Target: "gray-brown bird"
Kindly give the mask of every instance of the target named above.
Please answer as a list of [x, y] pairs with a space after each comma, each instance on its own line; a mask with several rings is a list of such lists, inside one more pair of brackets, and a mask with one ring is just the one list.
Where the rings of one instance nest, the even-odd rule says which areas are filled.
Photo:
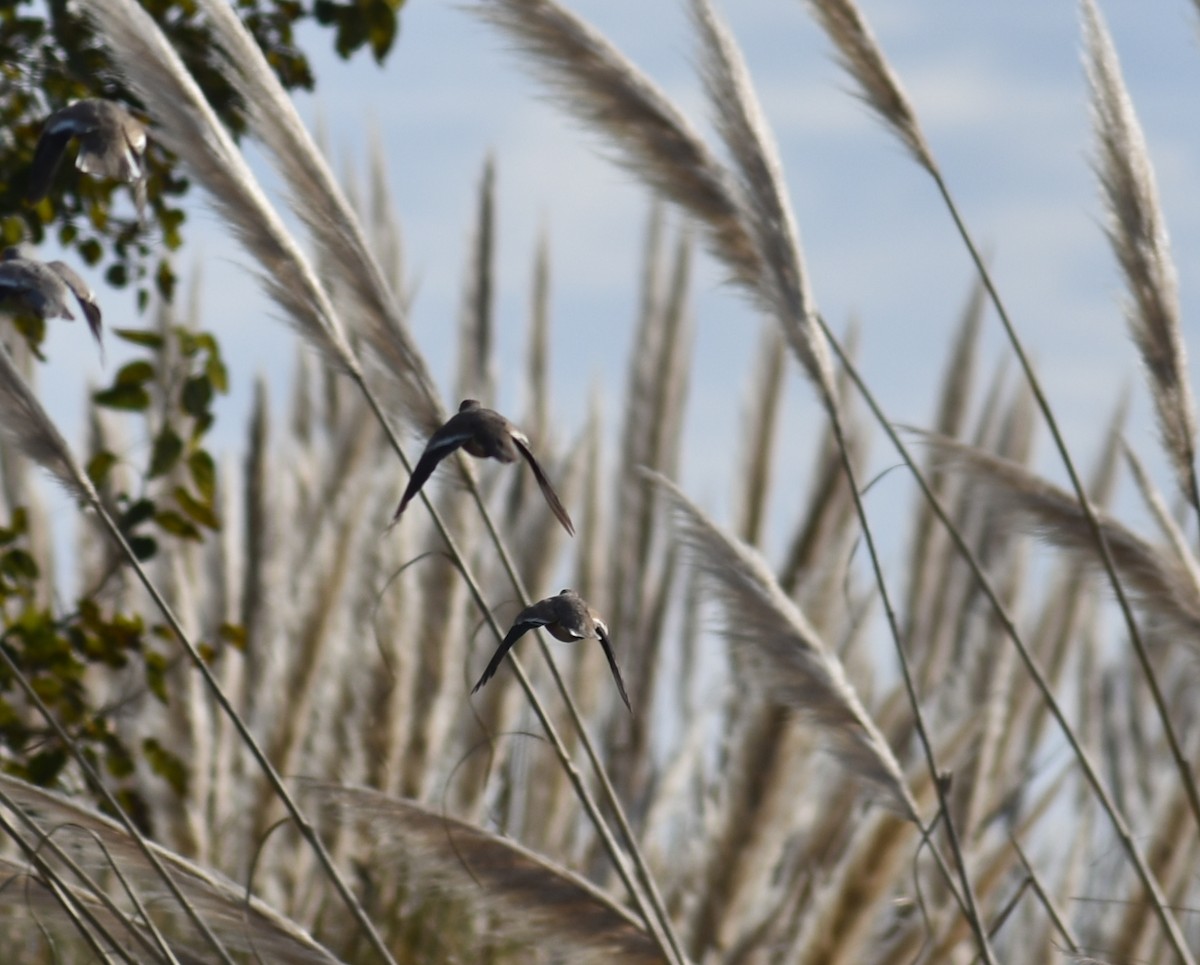
[[459, 448], [478, 458], [493, 458], [503, 463], [513, 463], [520, 455], [528, 463], [551, 510], [569, 534], [574, 536], [574, 526], [565, 508], [530, 450], [528, 438], [502, 415], [481, 405], [477, 400], [467, 399], [462, 402], [458, 412], [433, 434], [413, 471], [407, 487], [392, 520], [393, 526], [441, 461]]
[[483, 687], [496, 672], [507, 653], [521, 636], [533, 629], [543, 628], [557, 639], [566, 642], [588, 639], [598, 639], [606, 657], [621, 697], [628, 710], [632, 710], [610, 641], [607, 626], [579, 595], [573, 589], [563, 589], [558, 595], [544, 599], [528, 607], [521, 612], [499, 646], [481, 677], [472, 690], [472, 695]]
[[22, 246], [12, 246], [4, 249], [0, 256], [0, 304], [5, 303], [19, 311], [28, 311], [43, 319], [58, 317], [73, 320], [75, 316], [68, 307], [68, 296], [73, 295], [83, 312], [91, 331], [102, 348], [102, 323], [101, 312], [94, 293], [83, 279], [72, 269], [61, 261], [42, 262], [33, 258]]
[[85, 99], [77, 101], [53, 114], [47, 119], [35, 150], [28, 191], [29, 200], [35, 202], [44, 198], [49, 191], [55, 173], [70, 141], [75, 137], [80, 142], [75, 164], [79, 170], [95, 178], [109, 179], [131, 184], [139, 214], [143, 211], [145, 203], [145, 170], [143, 157], [147, 144], [147, 127], [117, 103], [101, 99]]

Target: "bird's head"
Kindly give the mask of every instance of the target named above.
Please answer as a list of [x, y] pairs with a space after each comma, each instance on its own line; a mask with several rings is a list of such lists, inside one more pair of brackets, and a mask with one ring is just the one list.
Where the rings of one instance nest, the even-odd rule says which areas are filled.
[[478, 400], [472, 399], [466, 399], [461, 402], [458, 412], [465, 412], [470, 410], [479, 408], [481, 404]]

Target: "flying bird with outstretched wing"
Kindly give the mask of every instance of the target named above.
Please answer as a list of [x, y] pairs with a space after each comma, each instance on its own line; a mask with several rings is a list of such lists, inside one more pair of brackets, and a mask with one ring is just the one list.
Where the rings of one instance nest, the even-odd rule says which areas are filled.
[[36, 147], [28, 188], [28, 200], [37, 202], [46, 196], [69, 143], [73, 138], [80, 142], [74, 166], [94, 178], [115, 180], [132, 185], [136, 205], [140, 215], [144, 209], [146, 172], [143, 159], [147, 144], [147, 127], [116, 102], [100, 99], [83, 99], [75, 102], [51, 115], [45, 123]]
[[11, 246], [0, 252], [0, 308], [7, 306], [18, 311], [28, 311], [43, 319], [61, 317], [72, 321], [75, 317], [68, 306], [68, 297], [73, 296], [80, 307], [94, 336], [103, 349], [101, 312], [94, 293], [88, 285], [72, 268], [60, 261], [42, 262], [32, 257], [23, 246]]
[[628, 710], [632, 710], [613, 650], [607, 626], [579, 595], [573, 589], [563, 589], [558, 595], [544, 599], [524, 609], [518, 616], [491, 659], [479, 680], [472, 690], [472, 695], [482, 688], [494, 675], [507, 654], [520, 637], [531, 630], [543, 628], [557, 639], [566, 642], [588, 639], [597, 639], [602, 647], [621, 697]]
[[569, 534], [574, 536], [574, 526], [569, 515], [531, 451], [529, 439], [502, 415], [472, 399], [462, 401], [458, 412], [432, 435], [415, 467], [392, 521], [394, 526], [409, 503], [413, 499], [441, 461], [460, 448], [476, 458], [492, 458], [504, 463], [511, 463], [521, 456], [528, 464], [551, 510]]

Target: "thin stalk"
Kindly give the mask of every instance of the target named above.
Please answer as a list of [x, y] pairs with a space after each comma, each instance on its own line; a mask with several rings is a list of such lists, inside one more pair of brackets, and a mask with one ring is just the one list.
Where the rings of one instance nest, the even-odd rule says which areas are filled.
[[1182, 781], [1196, 826], [1200, 831], [1200, 790], [1170, 718], [1167, 703], [1118, 574], [1108, 545], [1067, 447], [1059, 426], [1007, 311], [945, 181], [936, 167], [929, 167], [930, 172], [991, 300], [1061, 457], [1091, 534], [1100, 551], [1102, 562], [1127, 627], [1131, 643], [1145, 677], [1171, 753]]
[[1082, 947], [1069, 925], [1061, 915], [1051, 897], [1045, 890], [1037, 873], [1029, 861], [1018, 840], [1014, 835], [1010, 835], [1010, 842], [1026, 872], [1038, 898], [1050, 917], [1052, 923], [1073, 954], [1078, 954]]
[[[0, 658], [30, 701], [44, 718], [79, 766], [88, 782], [98, 791], [143, 855], [163, 880], [172, 896], [180, 905], [187, 916], [199, 930], [225, 965], [234, 965], [232, 960], [219, 941], [183, 894], [176, 883], [92, 765], [37, 693], [29, 680], [10, 655], [4, 641], [0, 638]], [[151, 920], [147, 918], [147, 927], [168, 960], [178, 965], [178, 961], [170, 950], [163, 936]]]
[[[637, 872], [639, 880], [649, 896], [656, 916], [679, 962], [688, 960], [672, 924], [660, 891], [649, 869], [620, 800], [586, 728], [585, 724], [554, 659], [552, 652], [543, 635], [539, 633], [537, 637], [540, 650], [545, 660], [613, 814]], [[477, 485], [470, 479], [469, 487], [500, 557], [503, 565], [524, 605], [528, 605], [531, 598], [503, 541], [496, 530]], [[492, 620], [493, 624], [502, 639], [504, 633]]]
[[[831, 393], [825, 396], [825, 403], [842, 465], [860, 524], [871, 565], [894, 643], [918, 737], [937, 798], [944, 825], [962, 887], [967, 921], [974, 933], [983, 961], [994, 965], [996, 959], [980, 916], [958, 835], [952, 820], [945, 784], [941, 778], [924, 719], [907, 657], [904, 651], [899, 624], [888, 592], [873, 535], [861, 497], [836, 399]], [[833, 341], [827, 330], [826, 337]]]
[[[397, 965], [378, 932], [334, 865], [331, 857], [315, 830], [305, 817], [284, 785], [280, 776], [233, 706], [166, 600], [151, 580], [125, 539], [120, 529], [97, 498], [92, 507], [100, 520], [129, 562], [139, 580], [200, 673], [218, 705], [230, 720], [242, 741], [250, 751], [301, 834], [312, 848], [320, 864], [378, 956], [391, 965]], [[232, 964], [222, 949], [222, 959]]]
[[1099, 774], [1069, 724], [1038, 664], [1021, 637], [1012, 619], [977, 559], [938, 498], [851, 360], [846, 354], [823, 318], [818, 317], [821, 328], [840, 361], [885, 433], [909, 468], [924, 496], [967, 564], [994, 611], [1077, 759], [1087, 780], [1109, 818], [1115, 832], [1133, 863], [1140, 880], [1152, 899], [1159, 918], [1181, 960], [1192, 965], [1196, 962], [1188, 949], [1160, 886], [1142, 856], [1127, 822], [1101, 781]]
[[[566, 774], [581, 801], [620, 877], [639, 909], [650, 933], [655, 937], [668, 961], [683, 964], [687, 959], [682, 954], [660, 898], [648, 906], [646, 896], [630, 873], [623, 855], [566, 747], [532, 686], [514, 651], [509, 656], [518, 679]], [[433, 503], [422, 489], [420, 495], [438, 532], [455, 561], [472, 597], [498, 640], [502, 640], [505, 632], [496, 619], [468, 562]], [[591, 751], [590, 756], [598, 776], [615, 802], [615, 794], [591, 745], [582, 721], [555, 664], [548, 646], [539, 632], [538, 641], [585, 745]], [[410, 476], [413, 467], [374, 394], [357, 373], [351, 373], [385, 433], [389, 443]], [[468, 482], [489, 531], [524, 602], [529, 600], [475, 483], [468, 476]], [[640, 879], [653, 882], [635, 843], [631, 848]], [[619, 804], [615, 803], [613, 808], [621, 820], [623, 831], [632, 839]]]
[[988, 932], [990, 937], [995, 937], [1014, 911], [1027, 890], [1031, 887], [1032, 878], [1027, 875], [1010, 898], [1001, 909]]

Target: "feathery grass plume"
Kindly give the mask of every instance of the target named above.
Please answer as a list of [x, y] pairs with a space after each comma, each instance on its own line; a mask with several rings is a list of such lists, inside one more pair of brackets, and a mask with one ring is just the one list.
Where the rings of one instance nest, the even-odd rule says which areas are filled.
[[[549, 451], [552, 438], [549, 426], [550, 298], [550, 253], [546, 227], [543, 223], [539, 229], [536, 243], [532, 276], [531, 295], [525, 344], [525, 377], [522, 383], [521, 397], [523, 410], [521, 425], [531, 440], [535, 451]], [[534, 482], [524, 473], [510, 474], [508, 502], [508, 514], [510, 518], [518, 516], [523, 506], [528, 506], [528, 495], [534, 491]], [[522, 579], [526, 586], [532, 585], [527, 576], [522, 573]]]
[[[931, 685], [944, 674], [946, 666], [951, 663], [950, 651], [959, 645], [956, 631], [957, 623], [964, 611], [964, 599], [972, 595], [979, 584], [970, 571], [961, 567], [961, 556], [947, 527], [938, 527], [949, 538], [932, 561], [933, 572], [928, 580], [926, 597], [913, 614], [913, 642], [919, 649], [915, 656], [918, 669], [918, 679], [922, 692], [928, 692]], [[958, 535], [978, 558], [987, 506], [974, 497], [956, 474], [944, 472], [932, 456], [927, 456], [926, 469], [939, 472], [946, 480], [945, 493], [941, 500]], [[1006, 364], [1002, 361], [996, 365], [982, 399], [971, 435], [972, 444], [981, 449], [993, 451], [1001, 438], [1005, 395], [1009, 390]], [[958, 696], [953, 689], [936, 691], [936, 697], [943, 703]]]
[[589, 392], [587, 412], [583, 433], [583, 517], [574, 564], [574, 586], [578, 587], [581, 595], [589, 594], [591, 598], [602, 598], [608, 591], [607, 562], [617, 550], [609, 545], [609, 528], [607, 524], [608, 486], [603, 474], [604, 460], [604, 428], [603, 399], [606, 394], [598, 381], [593, 381]]
[[[110, 941], [111, 928], [106, 928], [101, 919], [121, 923], [122, 929], [155, 960], [175, 961], [167, 939], [148, 913], [146, 904], [131, 883], [111, 861], [101, 877], [112, 887], [113, 895], [62, 847], [52, 834], [48, 834], [9, 797], [0, 790], [0, 799], [5, 811], [13, 815], [20, 829], [5, 816], [0, 816], [0, 829], [19, 849], [43, 883], [56, 894], [68, 917], [85, 919]], [[116, 942], [112, 944], [124, 960], [132, 962]], [[32, 835], [32, 841], [25, 837], [25, 833]], [[103, 960], [105, 954], [95, 949]], [[72, 884], [67, 884], [66, 871]]]
[[[337, 959], [288, 919], [254, 897], [247, 899], [245, 888], [158, 845], [148, 845], [169, 870], [182, 891], [204, 917], [205, 922], [232, 948], [250, 952], [256, 949], [273, 960], [303, 963], [335, 963]], [[141, 893], [151, 894], [161, 887], [160, 878], [123, 827], [89, 807], [6, 775], [0, 775], [0, 790], [39, 824], [64, 850], [68, 850], [81, 867], [102, 872], [112, 860]], [[167, 903], [156, 903], [156, 908], [163, 912], [174, 909]]]
[[1107, 233], [1130, 292], [1125, 316], [1147, 372], [1161, 438], [1183, 494], [1200, 514], [1200, 499], [1196, 471], [1196, 416], [1181, 325], [1177, 280], [1153, 170], [1145, 140], [1122, 77], [1119, 61], [1107, 28], [1093, 0], [1081, 0], [1086, 48], [1086, 66], [1097, 145], [1094, 165], [1107, 203], [1110, 222]]
[[[985, 304], [985, 290], [977, 280], [973, 285], [962, 314], [948, 360], [944, 366], [933, 429], [942, 436], [956, 438], [965, 426], [978, 366], [978, 345]], [[911, 647], [922, 636], [917, 627], [918, 614], [925, 613], [926, 594], [932, 579], [932, 570], [938, 559], [944, 558], [949, 537], [935, 523], [932, 506], [922, 495], [918, 500], [911, 540], [909, 583], [906, 593], [906, 636]], [[926, 476], [931, 489], [940, 497], [946, 496], [947, 477], [935, 467], [929, 467]]]
[[[247, 636], [246, 677], [254, 682], [245, 692], [245, 712], [248, 722], [257, 723], [256, 708], [262, 695], [260, 690], [268, 678], [263, 667], [272, 655], [273, 617], [277, 611], [270, 597], [280, 578], [278, 519], [270, 512], [274, 495], [269, 484], [270, 466], [269, 442], [270, 438], [269, 396], [265, 382], [261, 376], [255, 380], [253, 402], [249, 420], [243, 479], [244, 519], [243, 536], [244, 540], [240, 619]], [[297, 388], [305, 383], [298, 379]]]
[[693, 0], [691, 11], [702, 40], [702, 72], [709, 97], [716, 111], [716, 124], [740, 178], [740, 199], [745, 207], [744, 221], [758, 249], [762, 271], [755, 293], [760, 306], [777, 320], [808, 376], [815, 382], [824, 405], [834, 405], [834, 380], [828, 347], [815, 319], [816, 310], [776, 146], [761, 113], [745, 64], [729, 30], [718, 18], [707, 0]]
[[489, 923], [501, 936], [561, 951], [573, 961], [662, 962], [661, 951], [636, 918], [592, 883], [509, 840], [408, 799], [389, 797], [371, 789], [314, 783], [308, 784], [309, 792], [336, 813], [370, 823], [374, 857], [402, 856], [417, 872], [416, 882], [423, 888], [439, 888], [491, 908]]
[[387, 375], [397, 417], [429, 434], [446, 421], [434, 383], [405, 323], [403, 313], [394, 291], [387, 282], [348, 201], [257, 44], [229, 4], [219, 0], [203, 0], [200, 4], [229, 65], [228, 75], [237, 88], [246, 107], [251, 133], [266, 146], [275, 165], [289, 186], [289, 204], [309, 230], [319, 250], [323, 269], [338, 281], [340, 291], [355, 302], [359, 311], [349, 319], [351, 330], [365, 336], [378, 361], [377, 370]]
[[738, 538], [754, 547], [760, 544], [765, 521], [776, 432], [783, 395], [785, 368], [784, 343], [780, 327], [771, 323], [765, 327], [760, 339], [758, 356], [749, 384], [751, 392], [743, 424], [752, 428], [747, 439], [742, 444], [742, 468], [738, 475], [742, 481], [737, 502], [739, 519], [736, 529]]
[[642, 250], [637, 324], [628, 358], [628, 371], [624, 397], [628, 400], [619, 438], [620, 464], [612, 514], [614, 527], [609, 579], [607, 616], [610, 629], [619, 636], [636, 628], [636, 616], [651, 537], [643, 524], [652, 507], [648, 484], [636, 475], [636, 467], [647, 463], [654, 455], [654, 408], [661, 398], [656, 389], [664, 351], [670, 349], [663, 336], [663, 317], [665, 260], [663, 239], [666, 219], [664, 207], [655, 203], [649, 213]]
[[802, 819], [796, 801], [803, 799], [814, 770], [809, 764], [814, 735], [783, 707], [760, 700], [744, 701], [744, 694], [734, 690], [727, 729], [730, 740], [721, 766], [722, 784], [715, 813], [709, 820], [691, 891], [696, 895], [689, 924], [691, 953], [699, 961], [711, 948], [730, 952], [756, 931], [768, 909], [762, 893], [778, 875], [788, 839]]
[[[857, 478], [863, 470], [867, 454], [867, 433], [856, 428], [855, 398], [847, 393], [850, 383], [847, 369], [841, 368], [838, 374], [838, 398], [844, 400], [841, 417], [846, 425], [844, 436], [846, 452], [842, 453], [832, 419], [827, 422], [816, 445], [808, 491], [778, 579], [785, 592], [797, 601], [811, 622], [820, 629], [834, 629], [838, 624], [833, 621], [845, 612], [850, 558], [859, 544], [861, 532], [842, 458], [849, 460]], [[854, 358], [858, 352], [860, 328], [852, 321], [840, 341], [847, 358]]]
[[776, 701], [814, 722], [831, 745], [835, 758], [849, 769], [878, 785], [886, 794], [886, 799], [904, 817], [917, 821], [917, 809], [895, 757], [855, 693], [835, 655], [829, 651], [797, 607], [780, 589], [766, 564], [756, 552], [723, 533], [671, 481], [656, 473], [646, 472], [675, 507], [683, 541], [690, 548], [693, 564], [701, 568], [721, 597], [730, 643], [755, 656], [753, 662]]
[[[527, 349], [526, 417], [525, 430], [536, 446], [548, 442], [550, 397], [549, 386], [550, 332], [551, 325], [550, 306], [550, 280], [551, 276], [549, 240], [544, 224], [539, 231], [536, 246], [529, 317], [529, 329], [526, 341]], [[516, 478], [527, 479], [522, 473]]]
[[734, 279], [752, 292], [757, 292], [762, 269], [759, 254], [743, 223], [737, 184], [674, 104], [597, 31], [552, 0], [488, 0], [469, 7], [482, 18], [504, 30], [537, 66], [548, 85], [560, 95], [563, 105], [588, 126], [608, 133], [617, 160], [633, 175], [689, 212], [701, 225], [710, 248], [730, 271]]
[[680, 231], [668, 272], [659, 246], [662, 208], [653, 213], [643, 274], [642, 306], [632, 354], [628, 393], [632, 403], [627, 410], [622, 436], [622, 457], [612, 544], [623, 549], [615, 560], [609, 628], [616, 641], [643, 641], [625, 655], [627, 677], [638, 682], [633, 691], [634, 714], [613, 716], [609, 744], [625, 749], [614, 757], [613, 768], [618, 786], [636, 801], [648, 756], [644, 754], [654, 720], [650, 709], [662, 639], [649, 631], [653, 623], [656, 594], [669, 576], [670, 546], [659, 523], [662, 514], [649, 482], [637, 470], [642, 465], [673, 475], [678, 467], [693, 343], [693, 323], [689, 299], [692, 256], [688, 231]]
[[[1110, 552], [1104, 542], [1100, 522], [1092, 515], [1085, 491], [1056, 418], [1031, 362], [964, 219], [941, 173], [927, 153], [917, 159], [934, 181], [959, 234], [993, 303], [1010, 344], [1018, 359], [1069, 476], [1092, 538], [1100, 552], [1103, 565], [1129, 633], [1129, 638], [1150, 688], [1151, 697], [1165, 733], [1169, 749], [1181, 779], [1188, 788], [1196, 821], [1200, 824], [1200, 792], [1171, 720], [1157, 679], [1154, 675], [1149, 656]], [[1172, 914], [1155, 896], [1157, 913], [1176, 953], [1187, 961], [1192, 958]], [[1131, 848], [1131, 854], [1148, 889], [1153, 895], [1158, 888], [1144, 872], [1144, 865]], [[977, 928], [977, 936], [987, 959], [986, 938]], [[1200, 496], [1192, 500], [1200, 507]]]
[[[151, 943], [143, 924], [129, 916], [106, 907], [92, 894], [7, 858], [0, 858], [0, 908], [4, 909], [4, 938], [7, 953], [20, 960], [54, 961], [47, 953], [52, 948], [62, 961], [62, 947], [70, 947], [57, 932], [82, 931], [95, 960], [108, 961], [111, 956], [130, 965], [137, 965], [130, 951], [131, 941], [140, 941], [143, 961], [158, 962], [170, 961]], [[177, 962], [188, 965], [200, 960], [177, 949], [171, 949]], [[14, 950], [20, 946], [31, 958], [19, 957]], [[87, 919], [98, 934], [94, 935], [82, 919]], [[37, 938], [41, 939], [46, 949], [38, 948]], [[43, 953], [41, 957], [35, 957], [37, 950]]]
[[84, 0], [81, 6], [112, 53], [116, 67], [144, 103], [154, 122], [154, 137], [181, 158], [211, 196], [212, 201], [250, 253], [256, 276], [269, 296], [281, 307], [287, 320], [335, 366], [353, 372], [359, 369], [342, 329], [317, 276], [261, 190], [245, 162], [181, 60], [148, 13], [133, 0]]
[[[1082, 694], [1087, 694], [1090, 680], [1087, 673], [1098, 617], [1097, 592], [1091, 572], [1072, 565], [1062, 565], [1047, 582], [1039, 614], [1032, 621], [1031, 649], [1039, 655], [1046, 677], [1055, 689], [1060, 686], [1071, 660], [1076, 662], [1072, 680]], [[1018, 689], [1018, 699], [1010, 714], [1010, 724], [1004, 736], [1007, 773], [1019, 773], [1028, 759], [1028, 749], [1042, 738], [1048, 717], [1048, 708], [1031, 686]], [[1089, 499], [1103, 510], [1108, 507], [1115, 489], [1120, 463], [1121, 431], [1127, 416], [1128, 398], [1127, 393], [1119, 400], [1105, 436], [1105, 444], [1088, 481]], [[1085, 732], [1088, 728], [1086, 705], [1080, 731]]]
[[374, 438], [376, 424], [352, 412], [346, 412], [343, 426], [336, 436], [340, 443], [350, 442], [328, 463], [318, 504], [321, 508], [320, 520], [305, 529], [306, 563], [300, 565], [301, 587], [288, 629], [289, 665], [282, 689], [287, 696], [287, 713], [279, 714], [270, 756], [283, 773], [293, 773], [298, 765], [293, 759], [320, 729], [307, 727], [313, 707], [326, 705], [320, 694], [337, 675], [329, 672], [349, 657], [330, 653], [347, 637], [346, 612], [353, 607], [351, 591], [360, 584], [358, 561], [362, 539], [364, 488], [371, 483], [369, 475], [357, 469], [371, 457], [371, 447], [360, 440]]
[[838, 51], [840, 64], [859, 85], [862, 99], [899, 138], [920, 165], [932, 173], [936, 166], [915, 114], [897, 78], [888, 64], [863, 16], [851, 0], [809, 0], [809, 5]]
[[45, 469], [71, 495], [83, 505], [90, 506], [99, 503], [99, 497], [87, 476], [74, 458], [69, 447], [20, 373], [7, 350], [0, 346], [0, 430], [22, 454]]
[[[878, 812], [864, 816], [844, 852], [831, 866], [828, 875], [812, 883], [803, 908], [799, 910], [796, 934], [789, 952], [789, 959], [801, 965], [842, 965], [872, 959], [872, 930], [885, 895], [891, 895], [897, 879], [911, 859], [913, 826], [899, 822], [894, 814]], [[896, 961], [906, 960], [902, 955]]]
[[495, 159], [490, 155], [486, 158], [480, 183], [476, 219], [472, 231], [468, 269], [461, 310], [459, 349], [460, 354], [458, 395], [462, 398], [474, 398], [489, 406], [494, 403], [494, 377], [492, 352], [494, 317], [495, 227]]
[[376, 256], [384, 277], [403, 310], [405, 254], [401, 227], [395, 215], [395, 207], [387, 174], [388, 160], [379, 129], [373, 125], [370, 129], [368, 186], [369, 248]]
[[[990, 493], [994, 507], [1024, 522], [1038, 535], [1071, 553], [1073, 558], [1087, 567], [1101, 567], [1096, 548], [1077, 498], [1014, 463], [953, 441], [922, 433], [923, 440], [951, 467], [964, 471], [972, 488]], [[1109, 516], [1096, 514], [1120, 576], [1149, 619], [1174, 629], [1182, 640], [1193, 646], [1200, 635], [1200, 587], [1187, 568], [1176, 559], [1174, 552], [1167, 553], [1151, 545]]]

